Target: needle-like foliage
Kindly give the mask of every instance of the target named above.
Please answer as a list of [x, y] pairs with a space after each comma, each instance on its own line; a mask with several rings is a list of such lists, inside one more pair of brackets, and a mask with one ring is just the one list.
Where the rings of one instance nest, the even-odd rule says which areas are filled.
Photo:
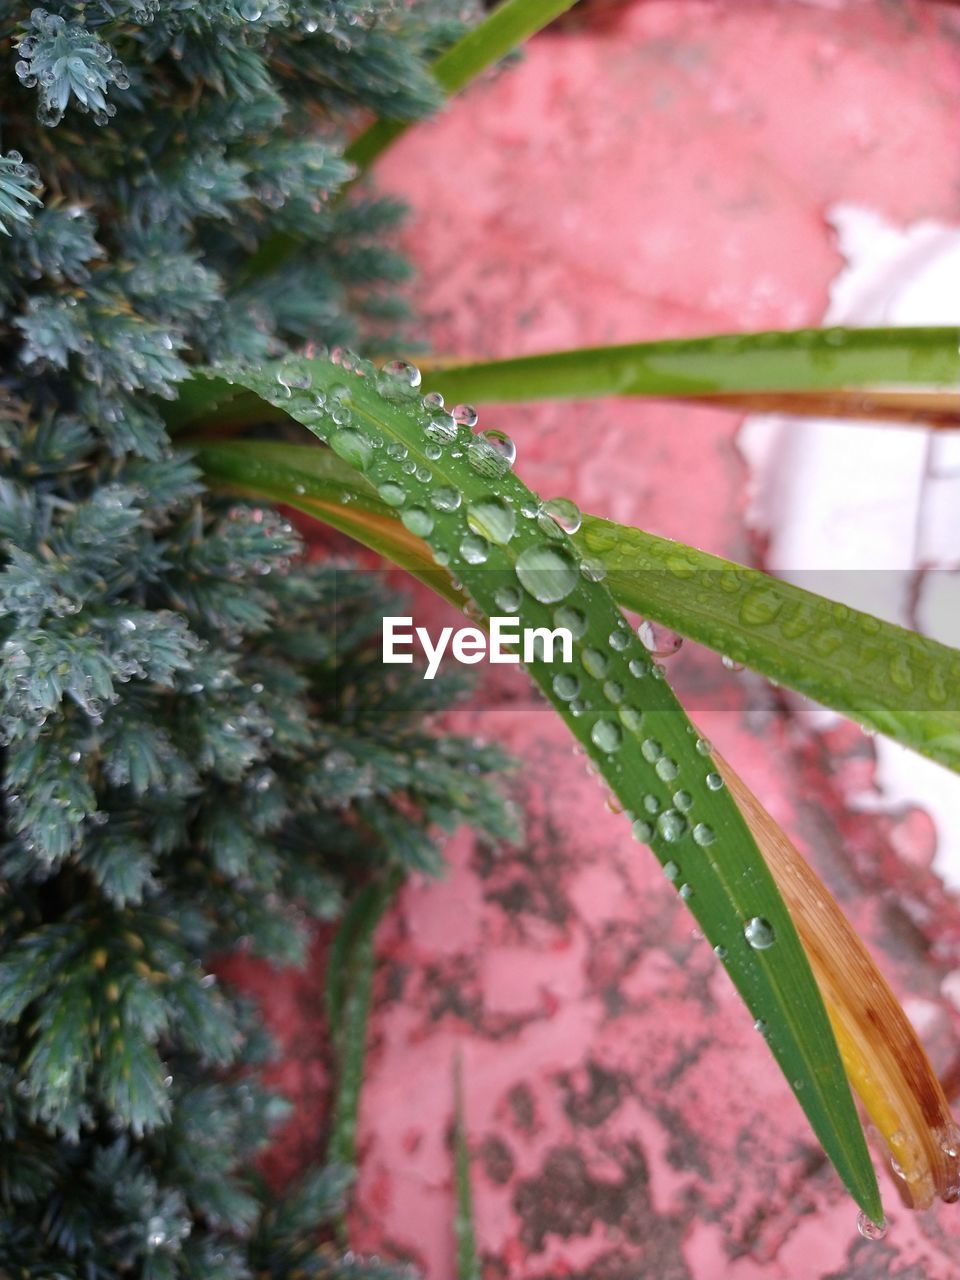
[[[328, 564], [308, 566], [291, 524], [269, 508], [210, 500], [188, 455], [173, 453], [156, 400], [174, 398], [190, 366], [225, 355], [254, 363], [308, 341], [374, 341], [403, 264], [383, 239], [399, 212], [385, 201], [337, 208], [332, 198], [353, 171], [342, 155], [341, 126], [357, 106], [405, 119], [428, 113], [437, 97], [425, 63], [460, 27], [438, 7], [351, 0], [64, 0], [41, 10], [4, 5], [0, 26], [12, 55], [2, 87], [0, 298], [0, 765], [0, 1274], [5, 1276], [235, 1280], [250, 1276], [378, 1275], [318, 1244], [323, 1223], [339, 1212], [346, 1174], [311, 1172], [302, 1188], [278, 1203], [254, 1176], [253, 1162], [282, 1106], [258, 1085], [255, 1067], [269, 1050], [254, 1013], [208, 970], [208, 957], [240, 946], [286, 964], [302, 961], [311, 920], [336, 917], [351, 886], [398, 867], [436, 868], [430, 829], [466, 820], [503, 834], [505, 819], [488, 777], [497, 753], [423, 728], [440, 699], [431, 684], [388, 681], [371, 646], [383, 586]], [[245, 283], [243, 266], [276, 228], [295, 230], [305, 246], [277, 271]]]

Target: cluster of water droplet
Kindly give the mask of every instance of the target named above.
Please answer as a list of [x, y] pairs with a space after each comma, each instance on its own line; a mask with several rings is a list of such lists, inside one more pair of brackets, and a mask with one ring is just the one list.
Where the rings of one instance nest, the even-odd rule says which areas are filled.
[[[557, 497], [541, 502], [502, 483], [516, 461], [516, 446], [501, 430], [479, 428], [478, 412], [466, 403], [448, 407], [439, 392], [423, 393], [421, 373], [413, 364], [394, 360], [381, 368], [338, 348], [328, 354], [343, 376], [314, 378], [306, 361], [287, 360], [266, 395], [316, 431], [339, 457], [367, 478], [409, 531], [427, 542], [437, 563], [446, 567], [459, 587], [462, 578], [506, 614], [520, 612], [525, 598], [547, 608], [554, 627], [568, 629], [574, 641], [573, 662], [536, 674], [573, 719], [585, 718], [586, 738], [608, 779], [622, 774], [623, 746], [629, 737], [656, 781], [641, 801], [641, 811], [627, 814], [638, 841], [688, 850], [688, 857], [708, 857], [716, 832], [697, 816], [694, 795], [702, 787], [714, 792], [724, 787], [722, 776], [710, 767], [708, 742], [695, 739], [704, 764], [700, 778], [686, 778], [653, 732], [647, 732], [642, 683], [662, 678], [662, 668], [651, 659], [675, 653], [682, 643], [676, 634], [648, 621], [635, 633], [620, 616], [602, 640], [587, 634], [592, 624], [576, 600], [579, 585], [604, 578], [604, 562], [583, 555], [571, 538], [581, 527], [581, 513], [571, 498]], [[760, 952], [775, 944], [774, 928], [761, 916], [745, 919], [741, 931], [746, 946]], [[464, 464], [490, 488], [466, 497], [450, 475], [451, 463]], [[370, 397], [367, 387], [375, 389], [413, 431], [391, 432], [388, 418]], [[664, 867], [684, 900], [694, 897], [693, 885], [673, 858]], [[496, 571], [493, 588], [480, 583], [473, 571], [482, 565]], [[473, 598], [466, 609], [472, 618], [484, 616]], [[240, 371], [225, 365], [220, 371], [228, 381]]]
[[117, 112], [104, 95], [110, 86], [126, 90], [130, 83], [127, 71], [107, 43], [78, 23], [69, 23], [61, 16], [36, 7], [32, 12], [30, 20], [32, 31], [21, 38], [17, 46], [19, 57], [14, 70], [24, 87], [40, 89], [40, 99], [37, 115], [42, 125], [55, 126], [62, 119], [67, 102], [72, 98], [78, 110], [92, 113], [95, 123], [102, 125]]

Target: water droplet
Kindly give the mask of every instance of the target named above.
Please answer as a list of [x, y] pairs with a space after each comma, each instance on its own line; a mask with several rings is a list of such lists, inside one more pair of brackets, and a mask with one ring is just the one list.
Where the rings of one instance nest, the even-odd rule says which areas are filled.
[[608, 636], [608, 641], [612, 649], [617, 652], [622, 652], [629, 646], [630, 640], [630, 636], [626, 629], [616, 629]]
[[728, 670], [735, 672], [740, 672], [744, 670], [744, 664], [727, 655], [722, 655], [721, 660], [723, 666]]
[[461, 494], [455, 489], [451, 487], [440, 487], [433, 492], [430, 497], [431, 504], [438, 510], [444, 512], [454, 512], [460, 507], [462, 501]]
[[703, 823], [697, 823], [693, 829], [693, 837], [695, 842], [699, 845], [704, 847], [714, 842], [715, 838], [715, 834], [711, 827]]
[[533, 598], [543, 603], [558, 603], [570, 594], [577, 582], [577, 571], [575, 562], [564, 548], [548, 544], [539, 544], [524, 549], [517, 558], [516, 573], [521, 585]]
[[561, 532], [570, 535], [575, 534], [580, 527], [582, 517], [579, 509], [573, 501], [567, 498], [561, 497], [545, 501], [540, 507], [537, 518], [540, 527], [548, 537], [558, 537]]
[[673, 861], [667, 861], [663, 866], [664, 875], [671, 881], [676, 881], [681, 874], [679, 866]]
[[407, 458], [408, 454], [408, 450], [406, 446], [399, 442], [393, 442], [386, 446], [386, 453], [389, 458], [396, 460], [401, 461]]
[[660, 814], [657, 820], [657, 827], [664, 840], [671, 842], [678, 840], [683, 836], [687, 829], [686, 819], [677, 810], [669, 809]]
[[617, 751], [620, 747], [622, 742], [622, 732], [618, 724], [611, 720], [598, 719], [594, 724], [591, 730], [591, 738], [595, 745], [605, 752], [610, 753]]
[[698, 753], [704, 756], [708, 756], [712, 749], [710, 742], [702, 737], [698, 737], [696, 740], [695, 747]]
[[693, 798], [689, 792], [685, 790], [678, 790], [673, 795], [673, 802], [674, 806], [684, 813], [688, 812], [693, 806]]
[[417, 367], [404, 361], [394, 360], [384, 365], [381, 372], [387, 379], [407, 388], [415, 389], [421, 385], [421, 373]]
[[582, 665], [589, 674], [597, 678], [605, 677], [608, 667], [608, 659], [600, 650], [589, 647], [584, 649], [581, 658]]
[[619, 718], [626, 729], [632, 732], [638, 732], [642, 723], [642, 713], [636, 708], [628, 704], [620, 706], [618, 710]]
[[649, 620], [645, 620], [639, 625], [637, 633], [639, 638], [648, 652], [655, 656], [668, 657], [676, 653], [682, 645], [682, 637], [673, 631]]
[[592, 582], [600, 582], [606, 577], [606, 567], [602, 561], [591, 557], [585, 557], [580, 564], [580, 571], [584, 578]]
[[430, 392], [425, 395], [422, 400], [423, 406], [429, 410], [444, 408], [444, 398], [440, 392]]
[[247, 22], [254, 22], [258, 21], [262, 14], [262, 7], [258, 0], [241, 0], [239, 7], [240, 16]]
[[401, 520], [405, 527], [411, 532], [420, 537], [427, 537], [432, 531], [434, 527], [434, 516], [423, 507], [415, 506], [402, 511]]
[[401, 486], [393, 482], [386, 482], [378, 487], [378, 493], [383, 502], [392, 507], [397, 507], [402, 506], [406, 499], [406, 490]]
[[506, 586], [496, 589], [494, 597], [496, 605], [506, 613], [514, 613], [518, 611], [522, 602], [521, 592], [518, 588], [511, 586]]
[[643, 819], [637, 819], [632, 824], [631, 830], [634, 837], [639, 841], [643, 843], [649, 843], [653, 836], [653, 825]]
[[622, 701], [623, 695], [623, 686], [615, 681], [606, 681], [603, 687], [603, 693], [607, 700], [616, 706]]
[[887, 1226], [886, 1221], [880, 1224], [874, 1223], [863, 1210], [859, 1210], [857, 1221], [857, 1230], [864, 1239], [871, 1241], [880, 1241], [887, 1235]]
[[82, 758], [82, 753], [78, 750], [73, 750], [68, 755], [68, 761], [73, 764], [76, 764], [80, 762]]
[[712, 772], [706, 775], [706, 784], [709, 789], [715, 791], [722, 789], [724, 785], [724, 781], [721, 775], [715, 772]]
[[721, 944], [717, 944], [713, 949], [716, 956], [722, 961], [725, 959], [728, 953], [726, 947]]
[[573, 674], [562, 673], [555, 676], [552, 683], [553, 690], [557, 697], [565, 701], [569, 701], [576, 697], [579, 692], [580, 686], [579, 680]]
[[657, 761], [662, 755], [662, 748], [660, 743], [652, 738], [648, 738], [643, 741], [641, 745], [641, 753], [645, 759], [650, 763]]
[[353, 429], [344, 428], [334, 432], [329, 441], [331, 449], [351, 465], [362, 471], [366, 470], [371, 458], [373, 450], [369, 440], [359, 432]]
[[477, 439], [486, 442], [503, 460], [508, 468], [512, 466], [516, 459], [517, 451], [514, 441], [505, 433], [495, 428], [481, 432]]
[[744, 926], [744, 936], [751, 947], [755, 950], [765, 950], [774, 945], [776, 939], [774, 929], [767, 920], [762, 917], [751, 917]]
[[487, 432], [473, 440], [466, 451], [468, 463], [479, 474], [487, 479], [498, 479], [503, 477], [510, 468], [509, 451], [496, 447], [489, 438], [493, 433]]
[[758, 1033], [765, 1036], [767, 1031], [767, 1023], [762, 1019], [757, 1019], [754, 1023], [754, 1030]]
[[692, 886], [688, 883], [684, 883], [680, 887], [679, 891], [680, 897], [687, 901], [688, 901], [693, 897], [694, 893]]
[[641, 658], [634, 658], [629, 661], [628, 668], [631, 674], [636, 678], [642, 678], [646, 676], [648, 669], [647, 665]]
[[645, 811], [653, 815], [657, 814], [660, 810], [662, 806], [658, 797], [651, 792], [644, 796], [643, 803]]
[[573, 639], [579, 639], [585, 634], [587, 627], [587, 621], [585, 615], [578, 609], [568, 606], [562, 606], [554, 611], [553, 618], [555, 625], [569, 631]]
[[489, 546], [485, 539], [472, 533], [464, 536], [460, 544], [460, 553], [466, 562], [471, 565], [477, 565], [485, 563], [488, 556]]
[[516, 521], [516, 513], [513, 505], [501, 498], [494, 496], [489, 496], [470, 503], [467, 509], [467, 522], [472, 531], [492, 542], [503, 545], [509, 542], [514, 533]]
[[458, 428], [451, 414], [437, 413], [424, 425], [424, 433], [430, 441], [441, 446], [448, 444], [455, 440], [457, 436]]
[[459, 424], [469, 428], [475, 427], [479, 419], [478, 411], [471, 405], [467, 404], [457, 404], [452, 411], [452, 415], [455, 421]]
[[656, 762], [655, 766], [655, 770], [659, 778], [664, 781], [673, 781], [679, 775], [679, 769], [675, 761], [665, 756], [661, 756]]

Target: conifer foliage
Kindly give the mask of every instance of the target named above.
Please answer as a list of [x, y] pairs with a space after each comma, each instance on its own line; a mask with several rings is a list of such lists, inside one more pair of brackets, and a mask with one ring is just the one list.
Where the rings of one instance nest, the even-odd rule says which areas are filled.
[[[259, 362], [310, 342], [374, 344], [402, 319], [391, 289], [405, 268], [384, 242], [400, 211], [390, 201], [334, 199], [353, 173], [342, 157], [342, 129], [358, 106], [398, 119], [422, 116], [437, 104], [425, 60], [458, 31], [459, 15], [391, 0], [64, 0], [33, 11], [6, 3], [0, 17], [9, 70], [0, 81], [0, 345], [0, 721], [3, 805], [0, 830], [0, 1275], [87, 1280], [390, 1275], [319, 1244], [319, 1230], [341, 1206], [350, 1173], [320, 1167], [279, 1201], [256, 1178], [252, 1164], [283, 1104], [260, 1088], [255, 1068], [270, 1050], [253, 1010], [209, 973], [207, 959], [241, 945], [285, 964], [302, 960], [311, 919], [336, 917], [352, 887], [376, 874], [438, 866], [429, 830], [466, 820], [499, 834], [505, 823], [490, 777], [498, 755], [463, 739], [430, 737], [423, 718], [438, 707], [436, 685], [388, 681], [371, 644], [379, 586], [328, 565], [308, 566], [293, 528], [272, 509], [210, 500], [188, 455], [173, 449], [160, 410], [195, 362]], [[279, 229], [301, 246], [271, 274], [243, 270], [262, 242]]]

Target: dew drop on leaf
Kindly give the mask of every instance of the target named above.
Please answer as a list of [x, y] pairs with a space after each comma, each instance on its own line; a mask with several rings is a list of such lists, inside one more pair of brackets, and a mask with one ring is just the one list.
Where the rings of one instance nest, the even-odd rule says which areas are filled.
[[511, 586], [502, 586], [495, 591], [494, 597], [497, 607], [509, 614], [516, 613], [519, 609], [522, 602], [521, 592], [518, 588]]
[[576, 697], [579, 692], [580, 686], [579, 681], [576, 676], [568, 673], [560, 673], [553, 678], [552, 687], [557, 697], [564, 701], [569, 701]]
[[685, 883], [680, 886], [679, 892], [680, 897], [687, 901], [688, 901], [693, 897], [694, 891], [692, 887], [689, 883]]
[[618, 724], [612, 720], [600, 719], [593, 724], [591, 731], [591, 739], [598, 748], [608, 754], [618, 750], [622, 742], [622, 732]]
[[580, 562], [580, 571], [584, 578], [592, 582], [602, 582], [606, 575], [606, 567], [603, 562], [595, 558], [587, 557]]
[[699, 845], [704, 847], [712, 843], [715, 839], [715, 834], [711, 827], [703, 823], [697, 823], [693, 829], [693, 837], [695, 842]]
[[488, 556], [489, 546], [485, 539], [473, 533], [464, 536], [460, 544], [460, 553], [465, 561], [471, 565], [479, 565], [485, 563]]
[[420, 386], [421, 380], [420, 370], [412, 364], [398, 360], [393, 360], [384, 365], [381, 372], [388, 379], [398, 384], [414, 389]]
[[401, 521], [408, 530], [418, 536], [426, 537], [432, 532], [434, 525], [434, 517], [423, 507], [415, 506], [404, 510], [401, 514]]
[[477, 424], [479, 417], [477, 410], [472, 405], [466, 404], [457, 404], [452, 411], [452, 415], [455, 421], [461, 425], [472, 428]]
[[709, 789], [715, 791], [722, 789], [724, 785], [724, 781], [721, 775], [715, 772], [712, 772], [706, 775], [706, 784]]
[[444, 398], [440, 392], [430, 392], [425, 395], [422, 400], [423, 406], [429, 410], [440, 409], [444, 409]]
[[394, 482], [386, 482], [378, 487], [378, 493], [383, 502], [392, 507], [399, 507], [405, 502], [407, 494], [404, 488], [400, 485]]
[[669, 880], [676, 881], [681, 874], [679, 866], [674, 861], [668, 861], [663, 866], [664, 873]]
[[665, 756], [661, 756], [656, 762], [655, 769], [658, 776], [662, 781], [673, 781], [679, 775], [679, 769], [675, 761]]
[[773, 927], [765, 918], [757, 916], [749, 919], [744, 926], [744, 936], [751, 947], [755, 950], [765, 950], [774, 945], [776, 938]]
[[687, 823], [683, 815], [673, 809], [669, 809], [661, 813], [657, 820], [657, 827], [663, 839], [669, 842], [679, 840], [687, 830]]
[[620, 720], [624, 727], [630, 731], [635, 732], [640, 729], [642, 722], [642, 712], [629, 704], [618, 707], [618, 713]]
[[568, 606], [562, 606], [554, 611], [553, 618], [555, 625], [569, 631], [573, 639], [578, 639], [583, 636], [587, 628], [587, 621], [585, 615], [578, 609]]
[[446, 413], [437, 413], [424, 425], [424, 433], [431, 442], [442, 446], [450, 443], [456, 439], [457, 433], [457, 426], [452, 416]]
[[524, 549], [517, 558], [515, 569], [520, 584], [533, 598], [543, 603], [558, 603], [571, 594], [577, 582], [577, 572], [576, 563], [564, 548], [545, 544], [538, 544]]
[[676, 653], [682, 645], [682, 637], [673, 631], [649, 620], [645, 620], [639, 625], [637, 633], [639, 638], [648, 652], [655, 656], [662, 657], [669, 657]]
[[871, 1241], [883, 1240], [887, 1233], [887, 1226], [886, 1221], [878, 1225], [871, 1220], [862, 1209], [858, 1214], [857, 1221], [857, 1230], [864, 1239]]
[[538, 525], [548, 537], [559, 537], [561, 533], [574, 534], [579, 530], [582, 518], [580, 510], [571, 499], [559, 497], [543, 502], [538, 513]]
[[597, 678], [603, 678], [606, 674], [608, 667], [608, 659], [600, 650], [590, 647], [584, 649], [581, 658], [582, 665], [589, 674]]
[[516, 516], [515, 509], [507, 500], [494, 496], [489, 496], [470, 503], [467, 509], [467, 522], [472, 531], [492, 542], [503, 545], [509, 542], [515, 532]]
[[653, 828], [650, 823], [642, 819], [636, 819], [632, 824], [631, 830], [634, 837], [639, 841], [643, 843], [647, 843], [652, 839], [653, 833]]
[[334, 432], [330, 439], [330, 448], [351, 465], [362, 471], [366, 469], [369, 464], [373, 451], [369, 440], [358, 431], [346, 428]]
[[451, 487], [444, 486], [437, 489], [430, 495], [430, 503], [438, 510], [444, 512], [454, 512], [460, 507], [462, 499], [459, 491]]

